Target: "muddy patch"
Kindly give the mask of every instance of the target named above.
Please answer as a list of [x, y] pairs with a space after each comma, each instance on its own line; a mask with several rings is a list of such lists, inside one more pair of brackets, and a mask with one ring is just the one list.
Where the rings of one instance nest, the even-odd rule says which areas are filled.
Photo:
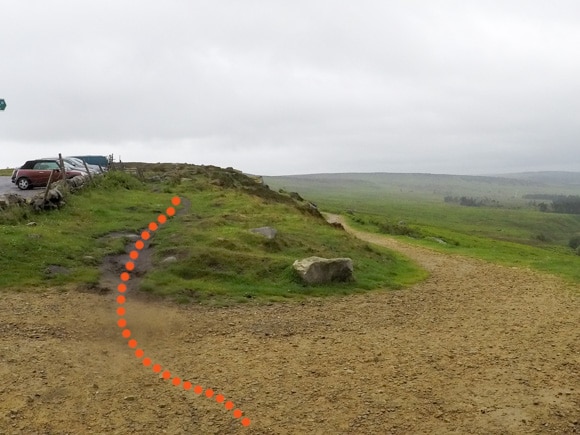
[[[135, 265], [135, 269], [131, 272], [131, 279], [126, 282], [127, 288], [126, 294], [137, 295], [140, 282], [147, 272], [154, 267], [153, 260], [155, 248], [152, 244], [153, 234], [151, 239], [143, 241], [144, 247], [140, 250], [135, 249], [135, 243], [140, 239], [143, 230], [137, 233], [125, 232], [122, 231], [109, 233], [99, 238], [97, 242], [109, 242], [112, 240], [123, 240], [125, 247], [125, 251], [121, 254], [117, 254], [105, 256], [100, 266], [100, 277], [99, 284], [89, 290], [99, 293], [107, 293], [116, 291], [117, 287], [120, 282], [120, 274], [126, 270], [126, 265], [128, 261], [132, 261], [129, 256], [130, 251], [136, 250], [139, 254], [138, 259], [134, 261]], [[182, 206], [176, 209], [176, 216], [182, 216], [190, 212], [191, 205], [191, 201], [182, 197]], [[167, 255], [176, 255], [177, 249], [175, 254], [170, 253]]]

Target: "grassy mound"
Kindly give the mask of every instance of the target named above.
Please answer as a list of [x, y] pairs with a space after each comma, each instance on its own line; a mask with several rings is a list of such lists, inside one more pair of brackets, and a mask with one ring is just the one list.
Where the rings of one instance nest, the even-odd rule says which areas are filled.
[[[67, 198], [67, 205], [60, 210], [42, 214], [28, 214], [18, 222], [0, 220], [0, 233], [10, 254], [0, 257], [0, 268], [5, 271], [0, 278], [0, 288], [40, 288], [57, 285], [81, 287], [97, 285], [100, 274], [99, 268], [106, 255], [124, 253], [127, 240], [104, 237], [113, 232], [138, 232], [165, 210], [174, 194], [182, 197], [184, 203], [178, 215], [156, 232], [151, 242], [153, 253], [153, 267], [140, 281], [141, 290], [183, 301], [199, 301], [223, 304], [234, 301], [271, 300], [340, 294], [380, 288], [399, 288], [425, 278], [425, 273], [410, 262], [389, 251], [369, 246], [326, 224], [316, 209], [297, 195], [281, 194], [271, 190], [256, 177], [249, 177], [235, 170], [204, 166], [166, 165], [139, 165], [136, 177], [115, 170], [103, 177], [99, 183]], [[352, 258], [355, 265], [355, 282], [325, 286], [304, 287], [291, 269], [293, 261], [311, 255]], [[252, 227], [273, 226], [279, 233], [272, 241], [249, 231]], [[66, 273], [49, 273], [56, 266], [66, 269]], [[175, 257], [173, 262], [163, 261], [170, 256]], [[37, 225], [26, 225], [31, 219]]]

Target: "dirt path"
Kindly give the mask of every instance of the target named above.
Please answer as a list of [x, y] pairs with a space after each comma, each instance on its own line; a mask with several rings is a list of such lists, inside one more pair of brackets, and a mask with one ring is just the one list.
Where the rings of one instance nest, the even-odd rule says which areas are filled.
[[429, 280], [402, 291], [377, 291], [361, 295], [296, 303], [261, 306], [250, 305], [220, 309], [194, 306], [182, 307], [130, 297], [126, 305], [128, 325], [148, 356], [175, 374], [223, 394], [253, 420], [246, 429], [216, 402], [172, 386], [138, 362], [117, 329], [114, 296], [74, 292], [3, 294], [0, 309], [0, 434], [160, 433], [177, 434], [441, 434], [580, 433], [580, 296], [558, 279], [526, 270], [512, 269], [410, 246], [383, 237], [355, 232], [358, 237], [404, 252], [431, 271]]

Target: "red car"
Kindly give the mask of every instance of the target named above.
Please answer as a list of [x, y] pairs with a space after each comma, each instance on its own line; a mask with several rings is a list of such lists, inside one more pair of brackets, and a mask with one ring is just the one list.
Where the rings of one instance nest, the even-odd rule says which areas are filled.
[[[12, 177], [12, 182], [16, 184], [19, 189], [24, 190], [30, 189], [36, 187], [45, 187], [48, 183], [51, 174], [54, 170], [51, 181], [59, 181], [62, 177], [59, 164], [57, 160], [50, 159], [28, 160], [21, 168], [14, 170]], [[84, 174], [83, 172], [73, 170], [65, 164], [66, 176], [67, 179]]]

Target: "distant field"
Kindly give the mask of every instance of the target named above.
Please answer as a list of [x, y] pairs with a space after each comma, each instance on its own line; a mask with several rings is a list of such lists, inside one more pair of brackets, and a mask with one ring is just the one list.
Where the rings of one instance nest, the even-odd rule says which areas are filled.
[[[566, 173], [559, 178], [556, 174], [544, 174], [535, 177], [531, 174], [515, 174], [508, 177], [479, 177], [415, 174], [345, 174], [281, 177], [265, 177], [265, 182], [273, 188], [298, 192], [326, 210], [347, 215], [355, 226], [379, 232], [408, 233], [414, 243], [426, 244], [438, 249], [451, 251], [511, 265], [522, 265], [559, 274], [580, 283], [580, 258], [568, 245], [569, 240], [580, 233], [580, 215], [548, 213], [542, 212], [529, 200], [522, 198], [527, 194], [551, 194], [580, 195], [580, 174]], [[484, 198], [497, 201], [494, 207], [468, 207], [443, 201], [445, 196]]]

